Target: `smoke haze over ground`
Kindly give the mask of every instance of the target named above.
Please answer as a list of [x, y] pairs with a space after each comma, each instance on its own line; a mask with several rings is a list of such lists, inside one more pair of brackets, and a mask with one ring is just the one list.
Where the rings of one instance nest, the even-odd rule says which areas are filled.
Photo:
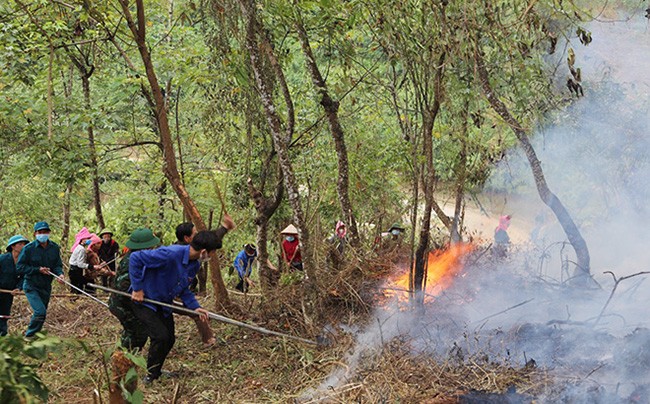
[[[650, 283], [649, 274], [636, 276], [621, 282], [601, 317], [614, 285], [614, 278], [603, 271], [612, 271], [618, 278], [650, 269], [650, 249], [648, 245], [650, 222], [650, 113], [650, 29], [642, 15], [637, 15], [631, 22], [591, 24], [593, 41], [589, 46], [575, 45], [577, 67], [581, 67], [585, 96], [554, 116], [532, 139], [550, 188], [566, 206], [590, 248], [592, 276], [601, 287], [588, 290], [566, 286], [564, 282], [572, 272], [575, 256], [551, 211], [540, 202], [527, 161], [520, 151], [514, 150], [495, 171], [484, 196], [479, 197], [487, 206], [495, 199], [500, 203], [490, 214], [513, 214], [511, 229], [519, 235], [506, 260], [495, 260], [477, 253], [467, 259], [464, 276], [458, 277], [424, 313], [400, 312], [394, 304], [377, 310], [375, 324], [357, 335], [358, 345], [346, 360], [348, 369], [333, 373], [319, 390], [326, 391], [354, 377], [354, 371], [364, 351], [377, 347], [394, 336], [407, 334], [417, 340], [416, 348], [444, 358], [452, 354], [461, 358], [484, 352], [493, 360], [506, 361], [520, 367], [531, 359], [574, 388], [558, 393], [550, 387], [548, 395], [538, 398], [543, 402], [624, 402], [636, 390], [650, 387]], [[483, 231], [486, 238], [491, 238], [496, 221]], [[562, 267], [562, 260], [568, 260], [570, 268]]]

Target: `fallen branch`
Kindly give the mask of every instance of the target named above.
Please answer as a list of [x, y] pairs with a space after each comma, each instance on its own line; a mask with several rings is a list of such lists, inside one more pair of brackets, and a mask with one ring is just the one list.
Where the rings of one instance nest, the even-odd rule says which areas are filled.
[[644, 271], [640, 272], [617, 279], [616, 275], [611, 271], [606, 271], [603, 273], [608, 273], [612, 275], [615, 283], [613, 287], [609, 297], [599, 315], [594, 323], [594, 327], [598, 324], [610, 302], [620, 282], [627, 279], [641, 275], [646, 274], [650, 274], [650, 271]]

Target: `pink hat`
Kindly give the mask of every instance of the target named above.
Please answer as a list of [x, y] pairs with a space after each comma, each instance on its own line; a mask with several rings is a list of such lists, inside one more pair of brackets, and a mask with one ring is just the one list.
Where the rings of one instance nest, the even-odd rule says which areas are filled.
[[91, 242], [89, 246], [89, 247], [93, 246], [93, 245], [98, 243], [102, 243], [102, 239], [94, 233], [90, 235], [90, 238]]
[[75, 236], [75, 241], [70, 251], [73, 252], [75, 248], [79, 245], [82, 240], [86, 239], [91, 238], [91, 234], [87, 228], [83, 227]]

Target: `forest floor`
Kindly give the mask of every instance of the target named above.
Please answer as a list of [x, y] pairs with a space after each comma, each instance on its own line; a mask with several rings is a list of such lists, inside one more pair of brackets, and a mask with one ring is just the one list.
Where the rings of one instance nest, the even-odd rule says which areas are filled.
[[[264, 335], [216, 322], [211, 324], [218, 341], [213, 347], [203, 347], [193, 321], [186, 316], [176, 316], [176, 343], [164, 366], [165, 370], [177, 372], [178, 377], [159, 380], [148, 386], [138, 385], [148, 403], [295, 402], [411, 402], [452, 403], [467, 394], [502, 394], [515, 386], [518, 394], [534, 393], [547, 384], [548, 376], [545, 371], [526, 366], [520, 368], [478, 359], [469, 361], [435, 357], [413, 349], [414, 341], [408, 336], [390, 336], [379, 346], [369, 346], [355, 365], [348, 358], [356, 345], [356, 334], [374, 320], [370, 314], [371, 306], [364, 309], [337, 304], [326, 309], [331, 320], [327, 329], [304, 336], [305, 331], [281, 315], [265, 320], [263, 314], [268, 308], [259, 295], [244, 296], [231, 294], [231, 299], [248, 314], [239, 316], [242, 321], [251, 320], [263, 327], [312, 339], [327, 333], [326, 343], [315, 346]], [[81, 403], [100, 402], [93, 398], [95, 389], [104, 402], [108, 402], [108, 384], [110, 368], [110, 355], [116, 348], [121, 328], [118, 322], [106, 308], [87, 298], [52, 297], [44, 331], [64, 341], [39, 368], [38, 372], [50, 391], [50, 403]], [[26, 299], [21, 296], [15, 298], [9, 332], [19, 333], [26, 327], [31, 313]], [[369, 298], [369, 304], [382, 304], [383, 294]], [[211, 307], [211, 296], [199, 298], [204, 307]], [[54, 293], [67, 293], [62, 285], [55, 284]], [[326, 382], [333, 374], [339, 374], [334, 382]], [[381, 278], [388, 273], [371, 275]], [[139, 378], [145, 374], [140, 368]]]

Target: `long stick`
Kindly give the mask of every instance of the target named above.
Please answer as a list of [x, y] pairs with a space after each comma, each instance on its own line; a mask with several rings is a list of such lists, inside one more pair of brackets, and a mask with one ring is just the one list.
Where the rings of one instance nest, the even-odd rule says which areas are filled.
[[77, 287], [66, 281], [62, 278], [58, 278], [58, 276], [48, 270], [47, 273], [60, 280], [65, 284], [78, 291], [95, 301], [105, 306], [105, 307], [109, 307], [107, 303], [102, 301], [88, 293]]
[[[238, 321], [212, 312], [208, 312], [208, 317], [221, 322], [245, 328], [262, 333], [262, 334], [273, 335], [287, 338], [313, 345], [317, 345], [317, 342], [299, 337], [266, 329], [262, 327], [256, 326]], [[184, 307], [144, 298], [144, 302], [150, 303], [170, 308], [174, 310], [194, 315], [199, 314], [195, 311]], [[89, 286], [102, 290], [131, 298], [131, 294], [95, 284], [89, 284]]]

